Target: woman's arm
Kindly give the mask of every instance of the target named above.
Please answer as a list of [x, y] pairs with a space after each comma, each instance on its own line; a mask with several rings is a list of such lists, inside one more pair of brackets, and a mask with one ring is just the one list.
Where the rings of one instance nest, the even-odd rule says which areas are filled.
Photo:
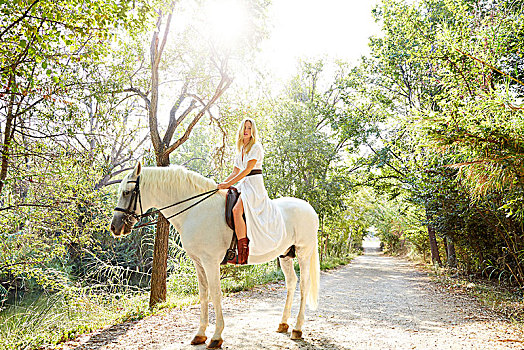
[[[253, 159], [248, 161], [247, 166], [244, 170], [240, 172], [238, 168], [235, 167], [235, 169], [231, 175], [233, 175], [233, 177], [229, 177], [223, 182], [218, 185], [219, 190], [220, 189], [226, 189], [230, 187], [234, 184], [241, 180], [248, 174], [249, 174], [256, 164], [257, 160]], [[234, 174], [234, 173], [236, 169], [237, 174]]]
[[232, 172], [223, 182], [227, 182], [233, 178], [239, 173], [240, 169], [238, 167], [234, 166], [234, 168]]
[[231, 174], [222, 182], [216, 187], [219, 189], [226, 189], [230, 187], [232, 185], [227, 185], [231, 179], [235, 177], [240, 171], [240, 170], [238, 167], [234, 166], [234, 168]]

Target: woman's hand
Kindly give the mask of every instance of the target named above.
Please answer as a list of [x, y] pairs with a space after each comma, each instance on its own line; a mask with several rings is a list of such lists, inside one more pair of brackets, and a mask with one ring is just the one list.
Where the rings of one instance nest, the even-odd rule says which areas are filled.
[[226, 182], [221, 182], [223, 183], [218, 184], [217, 188], [220, 189], [227, 189], [232, 186], [230, 184]]

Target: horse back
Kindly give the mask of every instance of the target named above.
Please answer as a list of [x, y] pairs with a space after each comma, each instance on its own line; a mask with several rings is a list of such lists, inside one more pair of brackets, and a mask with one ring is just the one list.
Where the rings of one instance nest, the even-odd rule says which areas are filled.
[[288, 197], [284, 197], [273, 200], [274, 202], [279, 208], [283, 217], [288, 235], [292, 233], [296, 236], [295, 241], [297, 245], [310, 245], [312, 240], [316, 241], [319, 224], [318, 216], [313, 207], [307, 202], [298, 198]]

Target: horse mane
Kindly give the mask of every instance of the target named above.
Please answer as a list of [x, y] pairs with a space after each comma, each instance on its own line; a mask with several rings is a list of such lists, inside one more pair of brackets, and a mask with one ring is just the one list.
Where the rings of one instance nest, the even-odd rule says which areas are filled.
[[174, 165], [175, 166], [163, 167], [144, 167], [141, 172], [142, 184], [143, 187], [156, 187], [159, 189], [172, 189], [178, 192], [187, 190], [189, 188], [193, 189], [197, 192], [205, 192], [216, 188], [216, 183], [211, 179], [205, 177], [193, 171], [189, 170], [182, 166]]

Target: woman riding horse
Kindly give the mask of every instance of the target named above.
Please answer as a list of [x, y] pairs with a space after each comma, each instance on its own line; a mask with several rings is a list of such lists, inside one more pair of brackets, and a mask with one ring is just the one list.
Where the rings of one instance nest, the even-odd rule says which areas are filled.
[[[235, 230], [238, 240], [238, 253], [236, 258], [227, 262], [235, 264], [246, 264], [249, 256], [249, 244], [252, 243], [251, 255], [263, 255], [277, 247], [285, 233], [285, 228], [281, 212], [269, 197], [263, 181], [262, 170], [264, 151], [261, 144], [257, 142], [257, 129], [254, 119], [246, 118], [240, 123], [238, 131], [237, 146], [238, 153], [235, 160], [233, 171], [223, 182], [218, 185], [218, 189], [226, 189], [238, 182], [237, 188], [240, 193], [240, 197], [233, 209]], [[246, 221], [244, 223], [243, 214], [245, 214]]]

